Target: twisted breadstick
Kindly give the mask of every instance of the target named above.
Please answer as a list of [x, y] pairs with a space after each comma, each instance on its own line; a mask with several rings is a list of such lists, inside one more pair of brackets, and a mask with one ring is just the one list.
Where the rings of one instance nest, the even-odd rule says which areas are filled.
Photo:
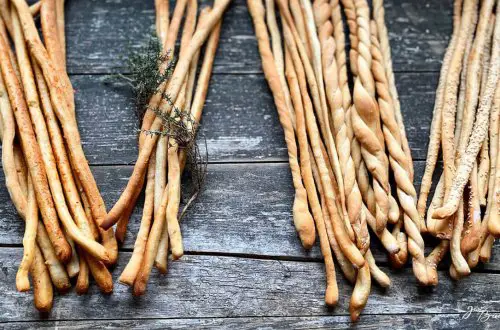
[[436, 92], [435, 102], [430, 130], [429, 144], [426, 159], [426, 164], [420, 187], [420, 193], [417, 205], [420, 217], [424, 220], [426, 212], [428, 196], [431, 188], [432, 178], [437, 161], [441, 142], [442, 110], [444, 99], [444, 93], [449, 69], [456, 45], [458, 41], [458, 36], [460, 29], [462, 5], [462, 0], [454, 0], [453, 23], [453, 33], [443, 59], [438, 86]]
[[427, 280], [425, 259], [423, 254], [424, 242], [421, 236], [419, 226], [420, 222], [418, 212], [416, 208], [416, 191], [410, 178], [409, 164], [401, 142], [400, 130], [395, 118], [393, 102], [384, 68], [383, 59], [377, 37], [377, 27], [374, 21], [372, 21], [371, 28], [371, 48], [373, 60], [372, 63], [372, 71], [376, 84], [380, 114], [383, 125], [383, 131], [389, 155], [390, 162], [395, 178], [397, 185], [397, 192], [401, 206], [405, 212], [404, 219], [404, 224], [410, 239], [408, 243], [410, 252], [414, 257], [413, 264], [414, 272], [418, 280], [425, 285]]
[[[496, 20], [492, 48], [492, 55], [488, 77], [487, 88], [482, 99], [480, 101], [476, 116], [476, 120], [465, 152], [460, 161], [455, 178], [452, 180], [452, 184], [445, 204], [434, 212], [434, 216], [438, 218], [447, 218], [456, 212], [465, 184], [466, 184], [480, 148], [487, 134], [489, 117], [493, 98], [498, 80], [498, 76], [500, 68], [500, 20]], [[496, 17], [499, 17], [500, 11], [500, 6], [497, 6]]]
[[354, 133], [361, 146], [361, 153], [366, 164], [373, 176], [373, 187], [377, 204], [376, 207], [377, 231], [381, 231], [386, 226], [389, 209], [389, 196], [388, 161], [385, 151], [384, 140], [382, 131], [380, 127], [380, 119], [378, 106], [374, 97], [375, 93], [375, 87], [373, 77], [371, 73], [372, 58], [370, 48], [370, 33], [369, 8], [366, 0], [356, 0], [355, 3], [358, 27], [358, 36], [359, 40], [358, 49], [359, 54], [357, 63], [359, 76], [356, 79], [354, 89], [354, 105], [351, 116]]

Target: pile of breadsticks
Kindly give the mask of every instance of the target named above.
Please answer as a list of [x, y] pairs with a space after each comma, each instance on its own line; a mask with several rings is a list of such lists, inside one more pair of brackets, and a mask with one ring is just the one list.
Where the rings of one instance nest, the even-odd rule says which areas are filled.
[[[167, 123], [182, 119], [181, 113], [191, 117], [185, 127], [194, 134], [202, 114], [221, 28], [222, 16], [231, 0], [215, 0], [212, 7], [203, 8], [198, 16], [198, 5], [196, 0], [177, 0], [171, 19], [169, 17], [169, 0], [156, 0], [156, 28], [165, 58], [159, 69], [162, 72], [170, 67], [175, 57], [176, 63], [170, 78], [160, 83], [151, 97], [142, 121], [141, 133], [139, 137], [139, 155], [131, 177], [125, 190], [102, 224], [106, 229], [117, 223], [117, 238], [123, 242], [128, 219], [145, 184], [145, 202], [139, 231], [136, 239], [132, 256], [119, 279], [121, 283], [133, 286], [133, 295], [144, 295], [153, 264], [162, 273], [167, 273], [167, 261], [169, 250], [174, 260], [181, 258], [184, 252], [178, 217], [181, 191], [181, 176], [186, 163], [187, 150], [183, 148]], [[201, 47], [206, 44], [199, 74], [197, 75]], [[180, 48], [177, 53], [174, 47], [180, 33]], [[183, 31], [179, 33], [182, 21]]]
[[[285, 136], [295, 192], [293, 211], [294, 223], [303, 246], [308, 249], [313, 246], [317, 232], [326, 267], [326, 305], [337, 305], [338, 291], [333, 259], [334, 255], [344, 275], [354, 286], [350, 304], [351, 319], [356, 320], [367, 302], [373, 280], [383, 287], [388, 287], [391, 282], [387, 275], [377, 267], [370, 249], [370, 241], [375, 235], [387, 251], [393, 267], [402, 267], [406, 262], [409, 253], [413, 261], [413, 269], [418, 282], [428, 283], [421, 230], [425, 228], [416, 209], [417, 194], [413, 184], [413, 168], [396, 89], [382, 0], [373, 0], [371, 10], [366, 0], [343, 0], [341, 8], [339, 1], [277, 0], [248, 0], [248, 7], [254, 23], [264, 73], [271, 89]], [[350, 46], [348, 71], [342, 8], [349, 30]], [[397, 199], [390, 194], [389, 171], [395, 176], [394, 189]], [[277, 23], [276, 10], [281, 18], [281, 32]], [[355, 85], [351, 90], [349, 72]]]
[[[88, 290], [90, 273], [103, 292], [110, 293], [113, 287], [111, 275], [107, 267], [114, 264], [117, 258], [117, 246], [113, 230], [103, 231], [96, 225], [104, 220], [106, 209], [82, 149], [75, 113], [74, 93], [65, 66], [64, 0], [43, 0], [30, 8], [24, 0], [0, 0], [0, 96], [2, 151], [2, 163], [7, 188], [17, 211], [26, 224], [23, 242], [24, 253], [16, 278], [16, 286], [19, 291], [26, 291], [30, 289], [29, 273], [34, 287], [35, 306], [43, 312], [52, 308], [53, 286], [61, 293], [71, 288], [70, 279], [76, 277], [76, 290], [80, 295]], [[39, 11], [43, 42], [32, 17]]]
[[[449, 250], [452, 262], [449, 271], [452, 278], [457, 279], [470, 274], [471, 270], [479, 261], [486, 262], [490, 259], [494, 237], [500, 237], [500, 178], [498, 150], [499, 142], [500, 90], [499, 78], [500, 59], [500, 2], [493, 0], [455, 0], [454, 5], [453, 32], [444, 58], [437, 89], [425, 171], [422, 181], [418, 205], [418, 211], [422, 219], [426, 216], [426, 226], [429, 233], [442, 240], [428, 257], [430, 284], [438, 284], [436, 267]], [[426, 214], [427, 202], [440, 149], [442, 150], [443, 170]]]

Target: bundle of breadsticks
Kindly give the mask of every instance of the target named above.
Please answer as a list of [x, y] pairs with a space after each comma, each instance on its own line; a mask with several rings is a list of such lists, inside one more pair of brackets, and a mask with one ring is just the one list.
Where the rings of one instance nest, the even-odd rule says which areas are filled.
[[[376, 264], [370, 248], [370, 242], [375, 235], [387, 251], [391, 263], [395, 268], [405, 265], [409, 253], [412, 259], [414, 273], [419, 283], [428, 284], [423, 240], [421, 234], [425, 227], [418, 214], [416, 206], [417, 193], [413, 185], [413, 167], [396, 88], [382, 0], [373, 0], [371, 10], [366, 0], [346, 0], [340, 1], [278, 0], [248, 0], [248, 7], [254, 23], [264, 73], [271, 89], [284, 132], [295, 191], [293, 210], [294, 223], [303, 247], [312, 248], [317, 233], [326, 268], [326, 305], [337, 305], [338, 293], [334, 264], [334, 256], [344, 275], [354, 286], [349, 308], [353, 321], [358, 318], [368, 299], [372, 279], [384, 288], [390, 286], [391, 280]], [[349, 59], [350, 65], [348, 70], [342, 11], [346, 16], [350, 41]], [[394, 174], [397, 199], [392, 194], [389, 178], [390, 171]], [[281, 19], [281, 32], [276, 17], [277, 10]], [[349, 86], [349, 71], [355, 86]]]
[[[429, 233], [442, 240], [427, 258], [429, 266], [429, 284], [435, 285], [438, 281], [436, 268], [449, 250], [451, 256], [450, 275], [454, 280], [469, 275], [479, 262], [488, 262], [491, 256], [491, 250], [495, 238], [500, 236], [500, 179], [498, 150], [499, 140], [500, 87], [498, 79], [500, 66], [500, 2], [493, 0], [454, 0], [453, 33], [444, 57], [437, 89], [425, 170], [418, 202], [418, 211], [421, 218], [426, 217], [426, 226]], [[430, 205], [427, 210], [427, 203], [440, 150], [442, 151], [443, 171], [435, 189]]]
[[[136, 239], [132, 256], [118, 280], [122, 283], [132, 286], [134, 295], [144, 295], [153, 265], [162, 273], [167, 273], [167, 262], [169, 250], [173, 260], [181, 258], [184, 252], [179, 220], [179, 211], [181, 192], [181, 176], [202, 114], [220, 34], [223, 13], [231, 0], [215, 0], [213, 6], [203, 8], [198, 16], [198, 4], [196, 0], [177, 0], [171, 19], [169, 15], [169, 0], [156, 0], [156, 30], [164, 55], [158, 69], [166, 79], [159, 79], [145, 108], [139, 139], [139, 155], [131, 177], [124, 191], [115, 205], [108, 214], [102, 226], [106, 229], [117, 223], [116, 231], [118, 240], [123, 241], [128, 220], [143, 187], [145, 184], [145, 202], [139, 231]], [[205, 45], [198, 76], [197, 74], [201, 48]], [[180, 49], [176, 52], [175, 45], [180, 34]], [[169, 69], [173, 73], [164, 75]]]
[[[105, 206], [82, 149], [75, 113], [74, 93], [66, 70], [65, 57], [64, 0], [42, 0], [30, 8], [24, 0], [0, 0], [0, 96], [2, 151], [2, 163], [7, 189], [19, 214], [26, 224], [23, 242], [24, 252], [16, 278], [16, 286], [19, 291], [28, 291], [30, 287], [29, 273], [33, 283], [35, 306], [41, 311], [50, 311], [53, 299], [53, 285], [59, 293], [71, 289], [70, 279], [76, 277], [76, 290], [80, 295], [88, 291], [90, 274], [104, 293], [110, 293], [113, 287], [111, 275], [107, 268], [116, 262], [118, 252], [113, 230], [102, 230], [96, 225], [103, 221], [106, 214]], [[43, 43], [33, 18], [39, 11]]]

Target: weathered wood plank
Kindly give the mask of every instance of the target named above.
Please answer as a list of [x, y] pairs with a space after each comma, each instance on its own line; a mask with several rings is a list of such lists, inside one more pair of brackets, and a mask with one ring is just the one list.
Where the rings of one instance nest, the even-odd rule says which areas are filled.
[[[93, 327], [111, 329], [185, 329], [225, 329], [229, 330], [236, 329], [244, 330], [257, 329], [345, 329], [353, 326], [348, 316], [322, 316], [320, 317], [266, 317], [244, 318], [209, 318], [187, 319], [158, 319], [124, 320], [104, 320], [50, 321], [8, 323], [3, 324], [12, 330], [23, 329], [32, 329], [61, 328], [71, 330], [87, 329]], [[462, 314], [442, 314], [390, 315], [365, 315], [356, 323], [355, 328], [377, 329], [386, 327], [392, 329], [452, 329], [456, 330], [461, 329], [467, 330], [476, 328], [487, 329], [498, 329], [500, 325], [500, 315], [495, 313], [482, 314], [478, 313], [469, 315]]]
[[[257, 164], [214, 164], [209, 166], [207, 181], [204, 190], [195, 204], [182, 221], [182, 230], [185, 248], [188, 253], [218, 253], [250, 256], [254, 255], [283, 258], [320, 259], [321, 255], [317, 246], [308, 252], [301, 247], [294, 228], [291, 213], [291, 207], [293, 200], [293, 191], [288, 164]], [[4, 186], [4, 179], [0, 175], [0, 203], [5, 206], [0, 209], [0, 245], [21, 245], [24, 226], [17, 216]], [[108, 208], [116, 201], [124, 186], [131, 172], [131, 167], [115, 166], [92, 167]], [[140, 200], [132, 216], [124, 245], [124, 249], [132, 249], [141, 219], [143, 201]], [[500, 270], [500, 263], [496, 254], [500, 254], [500, 244], [495, 244], [492, 261], [482, 268], [484, 271]], [[386, 256], [377, 239], [372, 235], [373, 251], [377, 260], [386, 263]], [[416, 162], [416, 182], [419, 182], [423, 171], [423, 162]]]
[[[211, 82], [202, 120], [202, 132], [206, 139], [210, 161], [223, 162], [287, 161], [287, 155], [281, 126], [279, 122], [271, 94], [262, 75], [229, 75], [223, 74], [214, 76]], [[137, 156], [138, 121], [134, 111], [135, 105], [130, 88], [121, 82], [111, 82], [107, 76], [71, 76], [76, 92], [76, 100], [78, 120], [85, 152], [90, 163], [95, 165], [104, 164], [121, 165], [134, 163]], [[415, 159], [425, 159], [437, 77], [437, 73], [401, 73], [396, 76], [401, 96], [402, 108], [411, 148]]]
[[[87, 296], [79, 297], [72, 293], [56, 297], [53, 312], [46, 318], [66, 320], [80, 319], [180, 318], [286, 316], [315, 316], [348, 315], [348, 303], [352, 288], [343, 280], [339, 280], [339, 306], [333, 310], [327, 309], [323, 300], [325, 279], [323, 265], [317, 262], [298, 262], [210, 256], [185, 256], [179, 261], [169, 263], [169, 275], [161, 276], [156, 271], [152, 273], [146, 295], [139, 298], [131, 296], [130, 288], [117, 284], [112, 295], [106, 296], [99, 293], [96, 286], [92, 285]], [[364, 312], [367, 318], [374, 314], [453, 313], [466, 312], [470, 305], [494, 313], [500, 313], [500, 303], [495, 297], [499, 289], [500, 274], [484, 274], [469, 277], [455, 284], [443, 275], [440, 285], [432, 291], [422, 290], [417, 287], [410, 268], [392, 276], [393, 287], [385, 292], [375, 286]], [[2, 297], [2, 308], [0, 312], [0, 321], [22, 321], [37, 320], [40, 316], [33, 307], [31, 294], [19, 293], [15, 290], [15, 276], [21, 255], [19, 248], [1, 248], [0, 253], [0, 293]], [[115, 279], [131, 253], [121, 253], [117, 269], [113, 273]]]
[[[154, 21], [154, 1], [115, 0], [67, 1], [67, 15], [66, 30], [68, 42], [68, 68], [71, 73], [98, 73], [121, 72], [126, 70], [125, 58], [132, 49], [136, 49], [147, 40], [151, 34]], [[452, 0], [415, 2], [410, 0], [400, 1], [390, 0], [386, 2], [386, 18], [390, 34], [395, 71], [438, 71], [451, 31]], [[260, 72], [261, 68], [251, 21], [244, 0], [236, 0], [229, 8], [224, 19], [220, 45], [215, 65], [215, 72], [238, 73]], [[213, 1], [203, 0], [202, 5], [211, 4]]]

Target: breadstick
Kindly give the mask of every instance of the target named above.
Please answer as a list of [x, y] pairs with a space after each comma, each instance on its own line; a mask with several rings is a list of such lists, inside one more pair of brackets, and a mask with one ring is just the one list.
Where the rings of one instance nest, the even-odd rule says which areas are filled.
[[[407, 158], [410, 177], [412, 181], [414, 174], [413, 167], [413, 162], [411, 152], [408, 141], [402, 116], [398, 92], [396, 87], [394, 74], [392, 66], [392, 60], [391, 51], [387, 29], [385, 22], [385, 12], [383, 4], [383, 0], [375, 0], [373, 3], [373, 14], [377, 27], [380, 44], [380, 48], [384, 59], [384, 66], [394, 107], [395, 117], [400, 130], [402, 146]], [[426, 231], [425, 224], [422, 217], [420, 220], [420, 226], [421, 231]]]
[[141, 264], [148, 239], [149, 232], [154, 211], [153, 209], [154, 205], [154, 190], [155, 162], [153, 161], [154, 152], [152, 158], [149, 162], [145, 192], [145, 199], [140, 226], [134, 246], [132, 255], [127, 265], [119, 277], [120, 282], [127, 285], [132, 286], [135, 280]]
[[36, 2], [29, 7], [31, 15], [34, 17], [39, 14], [41, 8], [42, 2], [41, 0], [40, 0]]
[[377, 266], [374, 258], [372, 254], [371, 250], [368, 250], [365, 255], [366, 260], [369, 267], [371, 276], [380, 286], [384, 288], [388, 288], [391, 284], [391, 281], [389, 277]]
[[[56, 14], [57, 20], [56, 24], [57, 24], [58, 37], [61, 48], [62, 54], [63, 64], [62, 62], [62, 66], [66, 71], [66, 49], [65, 26], [65, 10], [64, 6], [65, 4], [65, 0], [56, 0]], [[33, 15], [32, 5], [30, 9]]]
[[401, 139], [400, 130], [395, 118], [393, 101], [383, 64], [383, 58], [377, 38], [377, 26], [373, 20], [371, 26], [372, 39], [371, 37], [372, 65], [372, 70], [376, 85], [380, 114], [383, 125], [383, 132], [389, 155], [389, 159], [394, 175], [397, 186], [397, 193], [401, 206], [404, 211], [404, 223], [406, 231], [410, 237], [409, 248], [412, 256], [419, 256], [414, 261], [414, 271], [418, 280], [425, 284], [426, 278], [426, 267], [423, 252], [424, 243], [420, 233], [420, 218], [416, 206], [416, 201], [417, 195], [411, 179], [411, 172], [407, 157], [403, 149]]
[[167, 36], [169, 29], [169, 1], [163, 0], [155, 0], [155, 4], [156, 22], [155, 24], [156, 28], [156, 33], [159, 39], [162, 43], [162, 46], [166, 42]]
[[104, 263], [94, 258], [86, 253], [85, 252], [83, 256], [87, 263], [89, 270], [100, 289], [102, 293], [109, 294], [113, 291], [113, 282], [111, 274], [104, 264]]
[[166, 187], [164, 191], [159, 209], [154, 215], [154, 220], [147, 241], [143, 257], [141, 263], [139, 271], [134, 282], [133, 293], [136, 297], [144, 294], [146, 290], [146, 287], [157, 252], [160, 238], [163, 230], [163, 226], [166, 225], [166, 209], [168, 201], [168, 187]]
[[66, 241], [59, 225], [57, 216], [50, 192], [40, 149], [36, 140], [35, 136], [21, 86], [15, 74], [7, 52], [9, 46], [4, 38], [0, 35], [0, 65], [11, 103], [17, 110], [14, 112], [20, 137], [22, 147], [26, 156], [26, 160], [35, 189], [38, 203], [39, 204], [43, 219], [58, 255], [58, 259], [68, 261], [71, 256], [71, 249], [69, 245]]
[[368, 298], [371, 288], [371, 279], [370, 270], [368, 262], [364, 266], [359, 269], [356, 282], [350, 301], [349, 309], [351, 320], [354, 322], [358, 320], [361, 312], [364, 308], [367, 302]]
[[[331, 36], [327, 38], [326, 35], [331, 35], [333, 31], [333, 27], [329, 21], [321, 23], [320, 35], [326, 36], [321, 39], [323, 49], [322, 54], [323, 68], [325, 75], [325, 85], [327, 92], [328, 101], [333, 113], [333, 123], [335, 138], [335, 143], [339, 157], [340, 167], [343, 176], [344, 190], [346, 195], [347, 209], [350, 222], [356, 234], [358, 241], [364, 241], [364, 244], [358, 244], [359, 249], [366, 250], [368, 234], [365, 221], [363, 226], [361, 226], [361, 218], [363, 210], [361, 206], [363, 202], [360, 190], [356, 181], [354, 163], [351, 156], [350, 141], [347, 135], [347, 130], [345, 120], [345, 113], [342, 107], [342, 93], [338, 85], [337, 76], [338, 72], [334, 56], [335, 54], [335, 41]], [[360, 240], [360, 236], [364, 237]]]
[[477, 172], [477, 168], [472, 171], [470, 179], [469, 200], [467, 205], [469, 209], [468, 216], [467, 226], [465, 230], [463, 230], [463, 235], [460, 246], [460, 250], [465, 257], [470, 252], [474, 250], [478, 247], [480, 238], [481, 218], [481, 212], [479, 202], [477, 187], [477, 179], [478, 181]]
[[80, 249], [78, 247], [79, 255], [80, 255], [79, 262], [79, 267], [80, 271], [79, 271], [75, 287], [75, 290], [78, 295], [82, 295], [87, 293], [89, 286], [89, 268], [87, 263], [83, 255], [84, 252]]
[[449, 240], [441, 240], [441, 241], [426, 258], [428, 279], [428, 285], [435, 286], [438, 284], [437, 266], [443, 258], [447, 252], [449, 248], [450, 242]]
[[19, 267], [16, 277], [16, 286], [19, 292], [30, 290], [30, 285], [28, 277], [28, 272], [33, 262], [35, 253], [37, 228], [38, 224], [38, 208], [33, 185], [29, 176], [28, 177], [28, 204], [25, 225], [25, 232], [23, 240], [24, 251], [22, 260]]
[[392, 267], [397, 268], [402, 268], [406, 263], [408, 259], [408, 243], [406, 234], [403, 232], [401, 232], [401, 229], [404, 225], [404, 214], [402, 214], [400, 221], [397, 222], [393, 228], [392, 232], [392, 236], [398, 241], [399, 251], [396, 253], [389, 254], [389, 257]]
[[[337, 285], [334, 265], [327, 232], [329, 221], [329, 217], [323, 214], [322, 208], [316, 192], [316, 187], [311, 167], [312, 158], [310, 159], [303, 105], [299, 87], [297, 80], [297, 75], [290, 55], [290, 51], [286, 48], [285, 52], [286, 74], [290, 88], [289, 93], [291, 94], [296, 116], [296, 131], [299, 144], [300, 160], [301, 172], [307, 192], [309, 202], [318, 233], [320, 244], [320, 248], [324, 259], [326, 275], [327, 285], [325, 296], [325, 303], [329, 306], [333, 306], [337, 304], [338, 300], [338, 289]], [[269, 47], [267, 43], [261, 47], [265, 50], [269, 51]], [[258, 7], [252, 10], [261, 10], [263, 13], [263, 9]], [[266, 60], [264, 53], [262, 60]], [[318, 187], [321, 193], [323, 188]], [[256, 25], [259, 21], [256, 18]], [[276, 70], [276, 67], [269, 70]], [[283, 85], [288, 89], [287, 84]]]
[[445, 53], [440, 73], [439, 81], [436, 92], [435, 102], [430, 130], [429, 144], [426, 159], [426, 164], [420, 187], [420, 192], [417, 207], [421, 218], [425, 218], [425, 213], [427, 206], [428, 197], [431, 187], [432, 179], [438, 156], [441, 143], [442, 115], [442, 110], [444, 103], [444, 95], [448, 73], [450, 68], [451, 62], [456, 46], [460, 29], [462, 6], [462, 0], [455, 0], [453, 14], [453, 33]]
[[351, 111], [352, 126], [356, 137], [359, 141], [361, 145], [361, 152], [364, 160], [373, 176], [373, 188], [377, 205], [376, 209], [377, 231], [380, 231], [386, 226], [389, 208], [389, 200], [388, 161], [385, 151], [383, 134], [380, 125], [380, 120], [378, 107], [374, 97], [375, 93], [375, 87], [371, 71], [372, 58], [370, 50], [370, 43], [369, 8], [365, 0], [355, 0], [355, 4], [358, 27], [357, 31], [359, 42], [358, 46], [359, 56], [357, 57], [358, 77], [355, 81], [354, 94], [354, 106]]
[[14, 117], [7, 92], [5, 88], [4, 81], [0, 73], [0, 107], [2, 122], [2, 163], [5, 179], [5, 184], [15, 207], [20, 216], [24, 219], [26, 218], [27, 202], [26, 197], [23, 195], [17, 173], [14, 157], [14, 142], [16, 131], [16, 126]]
[[290, 0], [289, 2], [290, 10], [292, 15], [299, 35], [302, 43], [304, 45], [308, 59], [311, 59], [312, 55], [311, 47], [307, 32], [305, 20], [303, 11], [300, 4], [299, 0]]
[[52, 103], [62, 128], [71, 159], [71, 163], [81, 182], [91, 206], [93, 215], [96, 222], [101, 223], [106, 213], [105, 206], [96, 184], [95, 180], [91, 172], [83, 151], [77, 125], [71, 110], [66, 103], [68, 86], [65, 85], [64, 80], [59, 78], [58, 71], [49, 57], [41, 41], [35, 26], [33, 19], [29, 13], [29, 9], [24, 0], [11, 0], [18, 12], [22, 25], [25, 38], [28, 44], [33, 57], [37, 60], [48, 83]]
[[33, 261], [31, 265], [30, 271], [32, 278], [34, 290], [34, 299], [35, 307], [41, 312], [48, 312], [52, 309], [53, 299], [53, 290], [52, 283], [41, 253], [39, 248], [35, 245], [34, 253], [34, 257]]
[[61, 37], [58, 26], [57, 18], [57, 8], [56, 0], [43, 0], [43, 5], [41, 9], [40, 17], [43, 37], [47, 52], [54, 65], [60, 73], [60, 77], [66, 87], [65, 93], [68, 106], [74, 117], [75, 112], [74, 95], [71, 83], [66, 72], [65, 52], [63, 51], [63, 47], [59, 38]]
[[[215, 4], [212, 11], [208, 14], [204, 26], [195, 33], [190, 44], [185, 57], [179, 59], [167, 89], [165, 90], [165, 94], [170, 96], [171, 99], [176, 99], [179, 92], [183, 84], [184, 78], [189, 70], [191, 59], [205, 41], [210, 31], [222, 15], [231, 0], [221, 0]], [[148, 160], [153, 148], [158, 140], [158, 136], [153, 136], [144, 141], [144, 147], [140, 150], [137, 162], [134, 167], [134, 170], [125, 190], [118, 201], [101, 224], [102, 228], [109, 228], [115, 223], [130, 201], [133, 197], [133, 194], [136, 190], [141, 188], [141, 179], [145, 172]], [[162, 124], [161, 118], [156, 118], [151, 127], [152, 131], [158, 130]], [[164, 85], [159, 87], [162, 92]], [[167, 111], [172, 107], [168, 104]]]
[[354, 76], [358, 75], [357, 63], [358, 51], [358, 42], [359, 44], [357, 32], [358, 26], [356, 14], [356, 9], [354, 4], [354, 0], [341, 0], [342, 4], [344, 8], [344, 12], [347, 20], [347, 24], [349, 28], [349, 32], [350, 46], [351, 46], [349, 54], [350, 62], [349, 60], [351, 70]]
[[[496, 20], [492, 48], [492, 55], [488, 77], [487, 86], [484, 95], [480, 101], [471, 135], [466, 149], [461, 159], [448, 196], [449, 197], [441, 208], [434, 211], [434, 216], [438, 218], [445, 218], [453, 214], [457, 210], [460, 198], [477, 156], [488, 130], [488, 124], [491, 106], [497, 83], [500, 66], [500, 20]], [[497, 6], [496, 18], [500, 16], [500, 6]]]
[[72, 252], [70, 261], [64, 266], [66, 266], [66, 270], [70, 278], [73, 278], [77, 276], [79, 272], [79, 257], [76, 248], [75, 243], [68, 234], [66, 230], [64, 230], [65, 235], [66, 239], [70, 245], [71, 247]]
[[307, 91], [306, 79], [302, 62], [300, 58], [305, 56], [298, 56], [297, 47], [303, 55], [305, 52], [302, 46], [294, 41], [298, 39], [298, 35], [293, 26], [289, 26], [287, 22], [291, 21], [291, 16], [285, 4], [281, 1], [278, 2], [282, 17], [284, 17], [283, 24], [284, 33], [287, 46], [291, 53], [293, 62], [298, 75], [298, 80], [304, 104], [306, 123], [312, 150], [317, 163], [328, 209], [337, 241], [343, 252], [351, 262], [360, 268], [364, 263], [364, 258], [351, 239], [343, 220], [344, 218], [349, 223], [348, 217], [338, 217], [336, 213], [339, 212], [338, 201], [335, 197], [334, 189], [337, 187], [332, 181], [329, 174], [328, 165], [323, 154], [321, 146], [321, 141], [316, 123], [312, 104]]

